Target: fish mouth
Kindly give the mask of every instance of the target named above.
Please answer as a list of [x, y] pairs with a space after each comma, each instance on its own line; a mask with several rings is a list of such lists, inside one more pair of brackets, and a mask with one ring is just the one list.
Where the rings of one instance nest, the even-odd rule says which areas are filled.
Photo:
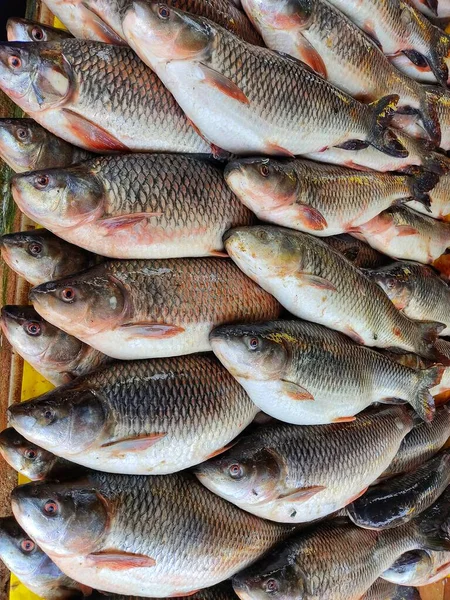
[[7, 410], [8, 415], [10, 424], [19, 432], [30, 432], [35, 425], [37, 421], [35, 417], [30, 415], [29, 407], [22, 405], [20, 403], [16, 403], [9, 407]]

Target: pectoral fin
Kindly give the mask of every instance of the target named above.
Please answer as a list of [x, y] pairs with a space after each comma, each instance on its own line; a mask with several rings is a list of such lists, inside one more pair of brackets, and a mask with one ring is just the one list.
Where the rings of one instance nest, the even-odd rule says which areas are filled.
[[412, 235], [416, 235], [420, 232], [415, 228], [411, 226], [403, 225], [401, 225], [397, 227], [397, 234], [400, 238], [401, 237]]
[[341, 417], [333, 419], [332, 423], [341, 423], [352, 422], [356, 420], [356, 418], [355, 416], [351, 416], [349, 417]]
[[223, 447], [213, 452], [204, 459], [207, 460], [219, 455], [228, 450], [234, 446], [238, 443], [239, 439], [235, 439]]
[[266, 142], [266, 154], [278, 156], [283, 156], [291, 158], [295, 157], [295, 155], [290, 151], [280, 146], [275, 143], [270, 142]]
[[152, 213], [139, 213], [106, 218], [99, 221], [99, 224], [107, 231], [107, 235], [111, 235], [113, 232], [126, 229], [133, 226], [138, 223], [146, 221], [154, 217], [158, 217], [163, 215], [162, 211]]
[[249, 100], [242, 90], [231, 80], [220, 73], [201, 63], [198, 67], [202, 75], [202, 82], [210, 86], [215, 88], [227, 96], [243, 104], [250, 104]]
[[306, 205], [298, 205], [298, 218], [300, 222], [304, 225], [304, 227], [311, 230], [318, 231], [326, 229], [328, 225], [326, 220], [324, 216], [316, 209], [310, 206]]
[[144, 555], [115, 551], [103, 551], [97, 553], [89, 554], [86, 559], [91, 565], [97, 568], [107, 568], [116, 571], [126, 570], [134, 568], [145, 568], [156, 566], [156, 561], [152, 558]]
[[129, 339], [138, 338], [144, 338], [163, 339], [173, 337], [185, 331], [184, 328], [173, 325], [161, 323], [156, 323], [142, 322], [140, 323], [130, 323], [122, 325], [121, 328], [128, 334]]
[[212, 256], [214, 256], [220, 258], [229, 258], [229, 254], [224, 251], [212, 250], [208, 253]]
[[300, 489], [288, 494], [279, 497], [283, 499], [292, 502], [303, 502], [308, 500], [317, 494], [326, 489], [326, 486], [313, 486]]
[[152, 446], [167, 435], [167, 434], [163, 432], [161, 433], [154, 433], [144, 436], [138, 436], [106, 443], [100, 447], [111, 449], [114, 453], [131, 452], [137, 452], [146, 450]]
[[296, 401], [313, 401], [314, 397], [304, 388], [292, 382], [282, 380], [281, 383], [282, 392], [287, 396], [292, 399]]
[[111, 134], [105, 130], [99, 125], [94, 123], [72, 111], [68, 109], [61, 109], [65, 118], [67, 127], [77, 138], [80, 142], [80, 145], [99, 152], [130, 152], [129, 148]]
[[305, 285], [319, 289], [333, 291], [337, 291], [335, 285], [328, 280], [324, 278], [317, 276], [302, 273], [298, 273], [298, 278], [300, 285]]
[[365, 494], [369, 488], [367, 487], [355, 495], [353, 496], [348, 500], [347, 499], [347, 504], [351, 504], [352, 503]]
[[305, 63], [311, 67], [314, 71], [320, 75], [325, 79], [327, 79], [327, 70], [325, 65], [320, 55], [317, 51], [308, 41], [303, 35], [299, 34], [297, 41], [296, 46], [300, 59]]

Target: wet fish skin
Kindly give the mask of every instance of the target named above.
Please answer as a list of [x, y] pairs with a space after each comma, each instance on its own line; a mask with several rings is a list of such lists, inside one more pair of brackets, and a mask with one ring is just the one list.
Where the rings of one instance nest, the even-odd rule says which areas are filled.
[[4, 235], [0, 238], [0, 245], [2, 257], [9, 267], [34, 286], [45, 282], [60, 278], [87, 268], [95, 264], [99, 258], [75, 245], [66, 242], [45, 229], [38, 228], [33, 230], [13, 233]]
[[231, 229], [225, 236], [225, 246], [229, 255], [247, 275], [276, 297], [291, 314], [345, 333], [355, 340], [368, 346], [387, 347], [397, 347], [431, 358], [437, 354], [426, 340], [430, 335], [432, 339], [444, 326], [413, 322], [400, 314], [379, 287], [348, 261], [319, 239], [300, 232], [277, 227], [261, 226]]
[[70, 33], [64, 30], [26, 19], [16, 17], [12, 17], [8, 19], [6, 27], [7, 29], [7, 41], [36, 42], [57, 41], [73, 37]]
[[47, 600], [65, 600], [80, 599], [91, 591], [86, 587], [65, 575], [37, 545], [18, 524], [14, 517], [1, 517], [0, 522], [0, 558], [5, 564], [30, 591]]
[[[141, 361], [126, 361], [105, 366], [68, 384], [28, 401], [10, 407], [10, 422], [14, 428], [32, 442], [61, 457], [86, 467], [107, 472], [133, 475], [164, 474], [176, 472], [195, 465], [220, 452], [253, 420], [258, 410], [243, 389], [212, 355], [189, 356]], [[53, 418], [46, 420], [41, 417], [49, 411]]]
[[386, 571], [381, 575], [385, 580], [403, 585], [412, 585], [420, 587], [438, 582], [448, 576], [450, 572], [450, 553], [447, 551], [427, 551], [424, 550], [408, 552], [403, 555]]
[[86, 374], [98, 367], [111, 361], [112, 359], [85, 344], [76, 338], [55, 327], [45, 320], [30, 306], [4, 305], [1, 310], [0, 325], [2, 331], [17, 353], [21, 356], [49, 381], [55, 385], [61, 385], [71, 381], [78, 376]]
[[43, 168], [68, 166], [89, 158], [91, 154], [66, 142], [48, 131], [32, 119], [24, 118], [13, 119], [3, 118], [0, 122], [0, 157], [17, 173]]
[[446, 151], [450, 150], [450, 135], [449, 131], [450, 121], [450, 91], [436, 86], [426, 86], [425, 89], [430, 103], [434, 104], [435, 110], [442, 134], [439, 146]]
[[[190, 591], [219, 583], [252, 562], [291, 532], [293, 527], [268, 522], [248, 514], [209, 492], [188, 473], [149, 477], [114, 475], [91, 472], [83, 478], [62, 484], [39, 482], [17, 487], [11, 495], [14, 515], [61, 569], [69, 575], [74, 572], [85, 585], [120, 594], [154, 596], [186, 595]], [[49, 517], [42, 508], [49, 502], [57, 506], [57, 513]]]
[[347, 232], [368, 221], [390, 206], [399, 204], [412, 197], [428, 206], [430, 202], [427, 192], [437, 184], [439, 176], [425, 171], [415, 176], [356, 172], [345, 167], [327, 165], [299, 159], [284, 161], [267, 158], [248, 158], [231, 161], [225, 169], [225, 180], [240, 200], [261, 220], [323, 237]]
[[[440, 176], [439, 180], [432, 190], [428, 194], [431, 201], [430, 205], [427, 209], [421, 202], [414, 201], [409, 201], [406, 205], [421, 213], [446, 222], [450, 221], [450, 204], [449, 200], [450, 186], [450, 173], [446, 173]], [[429, 209], [432, 212], [428, 212]]]
[[[319, 151], [329, 147], [348, 143], [351, 147], [371, 144], [394, 156], [406, 156], [406, 152], [393, 134], [386, 130], [387, 121], [398, 102], [398, 95], [390, 95], [369, 106], [359, 103], [324, 80], [295, 59], [275, 53], [266, 49], [250, 45], [203, 17], [189, 15], [177, 9], [164, 5], [163, 13], [169, 18], [159, 18], [161, 4], [135, 0], [124, 16], [123, 27], [127, 40], [142, 59], [155, 70], [188, 116], [206, 139], [224, 149], [237, 154], [264, 154], [289, 156]], [[297, 123], [296, 136], [292, 129], [292, 122]], [[308, 93], [308, 102], [299, 101]]]
[[428, 17], [432, 18], [437, 17], [441, 19], [446, 19], [450, 17], [450, 3], [446, 0], [412, 0], [412, 5]]
[[325, 242], [351, 262], [358, 268], [377, 268], [388, 263], [390, 259], [382, 254], [376, 251], [367, 244], [348, 234], [341, 234], [341, 235], [324, 238]]
[[107, 261], [78, 275], [43, 284], [31, 290], [30, 299], [38, 313], [51, 323], [99, 350], [120, 359], [152, 358], [210, 351], [209, 332], [218, 324], [276, 318], [280, 312], [279, 303], [243, 274], [230, 260], [215, 258], [185, 259]]
[[232, 226], [252, 223], [253, 215], [238, 199], [225, 183], [222, 169], [209, 161], [186, 155], [152, 154], [131, 154], [99, 157], [71, 168], [43, 170], [14, 176], [11, 182], [13, 197], [23, 212], [71, 243], [101, 255], [116, 258], [169, 258], [195, 256], [224, 255], [222, 236]]
[[[236, 595], [235, 595], [230, 581], [225, 581], [214, 586], [200, 590], [194, 594], [187, 596], [180, 596], [184, 600], [210, 600], [236, 600]], [[107, 593], [94, 592], [93, 596], [90, 596], [90, 600], [144, 600], [144, 598], [135, 596], [111, 594]], [[384, 583], [388, 586], [388, 581]], [[404, 600], [402, 599], [399, 598], [395, 600]], [[411, 600], [416, 600], [415, 598], [411, 598]], [[405, 598], [405, 600], [409, 600], [409, 598]]]
[[394, 584], [381, 579], [378, 579], [362, 597], [362, 600], [420, 600], [420, 596], [419, 591], [411, 587], [406, 587]]
[[[299, 427], [282, 423], [269, 424], [244, 437], [226, 453], [197, 466], [194, 471], [201, 483], [213, 492], [248, 512], [269, 520], [288, 523], [306, 523], [323, 518], [346, 506], [354, 497], [359, 495], [376, 479], [398, 450], [401, 441], [414, 425], [411, 415], [401, 407], [383, 409], [377, 413], [362, 415], [354, 423]], [[366, 465], [369, 448], [373, 459], [370, 466]]]
[[210, 153], [211, 149], [194, 130], [172, 96], [153, 72], [144, 65], [128, 47], [74, 39], [68, 39], [60, 42], [48, 42], [32, 43], [12, 42], [0, 44], [0, 88], [21, 108], [48, 130], [69, 142], [90, 151], [102, 153], [139, 151], [193, 153]]

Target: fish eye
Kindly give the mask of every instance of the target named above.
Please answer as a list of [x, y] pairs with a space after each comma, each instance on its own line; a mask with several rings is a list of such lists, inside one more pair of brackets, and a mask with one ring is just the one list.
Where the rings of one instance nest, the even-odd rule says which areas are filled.
[[49, 181], [49, 179], [48, 175], [39, 175], [35, 177], [35, 186], [40, 189], [44, 189], [48, 185]]
[[36, 458], [37, 458], [37, 451], [31, 447], [24, 452], [25, 458], [32, 461], [33, 460]]
[[44, 34], [41, 28], [37, 27], [33, 27], [31, 34], [34, 40], [38, 41], [42, 41], [44, 37]]
[[55, 413], [52, 409], [48, 408], [49, 409], [44, 410], [43, 415], [42, 415], [44, 419], [48, 424], [52, 423], [55, 417]]
[[28, 138], [28, 133], [26, 129], [20, 128], [18, 128], [16, 133], [19, 140], [24, 141]]
[[158, 15], [162, 20], [166, 20], [169, 19], [171, 13], [169, 7], [165, 5], [160, 5], [158, 8]]
[[33, 551], [35, 548], [35, 544], [32, 540], [27, 538], [27, 539], [22, 540], [21, 545], [21, 549], [25, 552], [29, 553]]
[[257, 231], [256, 236], [262, 241], [267, 241], [268, 239], [268, 234], [265, 230], [261, 229], [262, 230]]
[[277, 591], [278, 591], [279, 585], [278, 587], [278, 583], [274, 578], [271, 578], [267, 579], [263, 586], [265, 591], [268, 593], [273, 593]]
[[260, 167], [260, 172], [263, 177], [268, 177], [270, 173], [270, 169], [268, 165], [266, 164], [262, 164]]
[[386, 283], [387, 288], [390, 289], [394, 289], [395, 287], [395, 281], [392, 279], [388, 279]]
[[28, 246], [28, 252], [33, 256], [38, 256], [41, 254], [43, 247], [41, 243], [37, 242], [31, 242]]
[[257, 350], [259, 346], [259, 339], [255, 337], [253, 337], [249, 339], [248, 344], [250, 350]]
[[228, 469], [230, 477], [233, 479], [237, 480], [242, 478], [244, 473], [242, 467], [237, 463], [230, 465], [229, 469]]
[[64, 288], [61, 292], [61, 298], [64, 302], [68, 303], [72, 303], [75, 299], [76, 296], [75, 291], [72, 287], [66, 287], [68, 288]]
[[48, 515], [53, 516], [57, 514], [59, 509], [58, 505], [55, 501], [49, 500], [45, 503], [44, 508], [44, 512]]
[[26, 333], [27, 333], [32, 336], [39, 336], [41, 333], [41, 327], [40, 323], [32, 321], [26, 323], [25, 328]]
[[13, 55], [8, 57], [8, 65], [14, 69], [19, 69], [22, 65], [22, 61], [19, 56]]

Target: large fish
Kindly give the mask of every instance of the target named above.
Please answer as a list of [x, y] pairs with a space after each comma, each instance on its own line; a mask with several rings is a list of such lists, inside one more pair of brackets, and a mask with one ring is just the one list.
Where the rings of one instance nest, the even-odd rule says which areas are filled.
[[390, 263], [389, 258], [373, 249], [366, 243], [348, 234], [341, 234], [341, 235], [324, 238], [325, 242], [340, 253], [357, 267], [374, 269]]
[[255, 154], [294, 155], [322, 150], [328, 147], [340, 145], [351, 148], [372, 145], [394, 156], [406, 156], [407, 152], [392, 133], [386, 129], [386, 124], [399, 99], [395, 94], [385, 97], [370, 105], [364, 105], [333, 86], [295, 59], [266, 49], [250, 45], [205, 18], [191, 15], [162, 3], [135, 0], [125, 13], [123, 27], [128, 42], [143, 60], [155, 70], [185, 112], [205, 138], [215, 145], [237, 154]]
[[[212, 355], [195, 355], [143, 361], [126, 361], [105, 366], [64, 386], [24, 403], [17, 403], [9, 408], [10, 422], [15, 429], [30, 441], [55, 454], [83, 466], [107, 472], [126, 474], [165, 474], [179, 471], [199, 463], [220, 452], [253, 420], [258, 411], [244, 390]], [[47, 412], [51, 413], [51, 418], [42, 418]]]
[[433, 106], [428, 104], [429, 100], [425, 91], [419, 83], [410, 79], [392, 65], [374, 41], [367, 36], [346, 16], [325, 0], [244, 0], [243, 7], [263, 37], [268, 47], [274, 50], [287, 53], [296, 58], [302, 60], [331, 83], [352, 96], [364, 102], [374, 101], [393, 92], [399, 96], [398, 108], [419, 113], [422, 118], [422, 123], [432, 139], [438, 144], [440, 136], [439, 125]]
[[210, 148], [194, 130], [168, 90], [163, 85], [156, 75], [137, 58], [130, 48], [74, 39], [64, 41], [32, 43], [13, 42], [0, 44], [0, 87], [16, 104], [47, 129], [67, 141], [91, 151], [104, 152], [148, 151], [198, 153], [210, 153]]
[[45, 282], [60, 278], [87, 268], [95, 263], [98, 259], [93, 255], [78, 247], [68, 243], [44, 229], [38, 229], [7, 234], [0, 238], [0, 246], [2, 259], [7, 263], [9, 267], [33, 285], [38, 285]]
[[348, 515], [356, 525], [371, 529], [384, 529], [396, 527], [409, 521], [417, 516], [433, 504], [444, 491], [450, 483], [450, 454], [448, 450], [441, 453], [416, 469], [394, 479], [372, 487], [363, 495], [346, 508]]
[[7, 31], [7, 37], [8, 41], [37, 42], [58, 41], [73, 37], [70, 33], [64, 30], [46, 25], [38, 22], [16, 17], [12, 17], [8, 19], [6, 27]]
[[[192, 259], [142, 260], [108, 261], [74, 276], [43, 284], [31, 290], [30, 298], [37, 312], [51, 323], [108, 355], [124, 359], [174, 356], [210, 350], [209, 332], [219, 324], [277, 318], [281, 308], [276, 300], [243, 274], [230, 260], [215, 258]], [[383, 293], [374, 283], [376, 289]]]
[[399, 585], [405, 585], [422, 586], [431, 584], [441, 580], [450, 574], [450, 552], [443, 551], [415, 550], [404, 554], [388, 569], [381, 575], [383, 579]]
[[280, 420], [294, 424], [311, 425], [353, 420], [355, 415], [374, 402], [387, 402], [400, 399], [409, 402], [423, 419], [431, 421], [435, 404], [428, 389], [440, 383], [443, 367], [437, 366], [427, 370], [418, 371], [394, 362], [372, 349], [356, 344], [343, 334], [309, 322], [285, 320], [253, 324], [221, 326], [211, 332], [210, 338], [212, 349], [224, 365], [247, 391], [254, 402], [266, 413]]
[[362, 597], [361, 600], [420, 600], [420, 596], [419, 591], [412, 587], [406, 587], [391, 583], [382, 579], [378, 579]]
[[384, 290], [396, 307], [411, 319], [424, 320], [432, 320], [446, 324], [446, 328], [439, 333], [443, 336], [450, 335], [450, 288], [436, 273], [432, 268], [421, 264], [408, 261], [401, 261], [373, 270], [367, 271], [370, 277]]
[[102, 590], [121, 594], [160, 597], [186, 594], [192, 591], [219, 583], [253, 562], [292, 531], [292, 527], [265, 521], [247, 513], [211, 493], [187, 473], [152, 477], [115, 475], [92, 472], [69, 483], [55, 483], [37, 482], [16, 488], [12, 494], [13, 511], [19, 522], [65, 573], [75, 576], [83, 583]]
[[92, 155], [88, 152], [70, 144], [49, 132], [32, 119], [24, 118], [11, 119], [3, 118], [0, 122], [0, 158], [6, 162], [15, 172], [23, 172], [46, 168], [68, 166], [86, 159]]
[[52, 169], [17, 175], [12, 180], [13, 197], [23, 212], [71, 243], [101, 255], [116, 258], [167, 258], [214, 255], [224, 255], [222, 236], [231, 226], [250, 224], [253, 220], [252, 213], [242, 204], [225, 183], [222, 170], [208, 161], [185, 155], [153, 154], [130, 154], [115, 156], [102, 156], [67, 169]]
[[262, 225], [245, 228], [236, 228], [225, 233], [225, 246], [230, 256], [245, 273], [278, 299], [289, 312], [301, 318], [318, 323], [345, 333], [355, 340], [368, 346], [397, 347], [434, 359], [436, 353], [430, 345], [444, 325], [413, 322], [401, 314], [378, 286], [337, 252], [317, 238], [297, 231]]
[[388, 209], [366, 223], [359, 226], [357, 235], [361, 237], [374, 248], [385, 253], [393, 258], [411, 260], [425, 264], [432, 263], [442, 255], [450, 245], [450, 224], [419, 213], [412, 209], [402, 206]]
[[412, 415], [399, 406], [360, 416], [356, 422], [337, 425], [309, 426], [301, 427], [277, 423], [258, 428], [255, 432], [242, 439], [227, 453], [198, 466], [194, 471], [198, 478], [208, 489], [250, 513], [274, 521], [290, 523], [303, 523], [323, 518], [347, 505], [363, 493], [367, 488], [382, 472], [393, 458], [406, 434], [413, 428]]
[[83, 375], [112, 360], [105, 355], [47, 322], [30, 306], [24, 306], [6, 305], [1, 308], [0, 326], [3, 333], [18, 354], [28, 362], [49, 381], [55, 385], [60, 385], [70, 382], [76, 377]]
[[79, 599], [90, 594], [92, 590], [88, 586], [84, 586], [64, 574], [19, 525], [14, 517], [1, 517], [0, 522], [0, 558], [5, 564], [29, 590], [46, 600], [70, 600]]
[[428, 206], [430, 202], [427, 192], [435, 186], [439, 179], [436, 174], [425, 171], [415, 176], [363, 172], [357, 173], [345, 167], [334, 166], [296, 159], [286, 161], [264, 158], [250, 158], [235, 160], [227, 165], [225, 175], [227, 183], [244, 204], [254, 212], [259, 219], [320, 236], [329, 236], [347, 232], [370, 220], [389, 207], [414, 198]]

